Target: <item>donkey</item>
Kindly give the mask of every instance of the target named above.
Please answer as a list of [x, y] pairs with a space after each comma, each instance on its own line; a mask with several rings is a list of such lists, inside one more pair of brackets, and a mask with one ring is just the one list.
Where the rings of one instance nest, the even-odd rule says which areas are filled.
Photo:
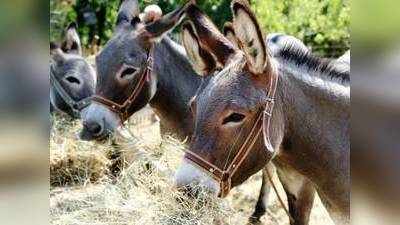
[[[183, 18], [185, 6], [163, 16], [156, 10], [145, 10], [144, 15], [140, 13], [137, 0], [124, 0], [118, 12], [117, 22], [113, 37], [108, 41], [104, 48], [96, 58], [98, 77], [95, 96], [83, 119], [83, 128], [80, 134], [81, 138], [85, 140], [101, 139], [112, 134], [118, 126], [122, 125], [126, 119], [149, 103], [161, 120], [162, 134], [173, 133], [182, 140], [191, 135], [193, 129], [190, 109], [187, 104], [194, 94], [200, 84], [201, 80], [191, 66], [182, 47], [165, 35]], [[141, 88], [137, 89], [137, 95], [131, 103], [126, 105], [123, 116], [111, 107], [107, 106], [101, 99], [106, 99], [121, 105], [131, 97], [138, 83], [142, 83]]]
[[52, 61], [50, 65], [50, 79], [51, 83], [50, 94], [50, 99], [51, 111], [55, 110], [63, 112], [74, 118], [80, 118], [84, 108], [88, 105], [90, 96], [94, 93], [96, 74], [92, 66], [83, 58], [81, 44], [77, 31], [77, 27], [75, 23], [72, 23], [66, 28], [64, 40], [60, 46], [54, 43], [50, 43], [50, 53]]
[[[118, 126], [122, 124], [126, 118], [143, 108], [146, 104], [150, 105], [160, 119], [162, 134], [175, 134], [179, 139], [184, 140], [192, 135], [194, 122], [189, 103], [199, 87], [202, 81], [189, 61], [184, 48], [165, 35], [178, 23], [183, 16], [185, 6], [167, 15], [162, 16], [162, 12], [156, 7], [152, 6], [145, 9], [144, 13], [140, 14], [137, 1], [127, 0], [121, 4], [114, 34], [100, 53], [96, 58], [98, 77], [96, 89], [96, 95], [101, 95], [116, 102], [123, 102], [131, 95], [133, 87], [139, 83], [140, 78], [146, 69], [146, 62], [152, 45], [153, 47], [153, 59], [152, 72], [135, 100], [128, 109], [127, 115], [122, 118], [111, 108], [99, 102], [94, 101], [88, 108], [83, 117], [83, 129], [80, 134], [81, 139], [87, 140], [100, 139], [112, 134]], [[265, 200], [268, 196], [269, 185], [265, 176], [263, 176], [261, 192], [252, 218], [258, 220], [265, 212]]]
[[[194, 132], [189, 147], [176, 174], [176, 185], [189, 191], [192, 184], [197, 183], [204, 186], [211, 192], [223, 197], [228, 194], [231, 188], [242, 183], [272, 160], [277, 167], [277, 171], [287, 194], [290, 213], [294, 220], [290, 224], [308, 224], [315, 192], [319, 194], [331, 217], [338, 224], [349, 223], [350, 178], [349, 173], [349, 133], [350, 103], [349, 72], [336, 67], [334, 63], [318, 58], [295, 47], [286, 47], [280, 50], [276, 58], [270, 56], [255, 16], [244, 1], [236, 0], [232, 2], [233, 24], [238, 43], [233, 44], [218, 31], [204, 14], [194, 6], [188, 8], [187, 15], [191, 21], [191, 25], [182, 30], [188, 46], [192, 46], [188, 51], [198, 67], [203, 68], [208, 81], [202, 84], [191, 104], [195, 122]], [[223, 65], [223, 70], [215, 72], [217, 64]]]

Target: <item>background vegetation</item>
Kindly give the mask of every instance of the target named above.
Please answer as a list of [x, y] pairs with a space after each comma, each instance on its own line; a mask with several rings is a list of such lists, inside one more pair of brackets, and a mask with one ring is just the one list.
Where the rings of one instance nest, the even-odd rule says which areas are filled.
[[[279, 32], [295, 36], [302, 40], [314, 51], [325, 57], [336, 57], [340, 55], [350, 48], [350, 37], [349, 33], [350, 13], [349, 0], [289, 0], [285, 1], [279, 0], [250, 0], [253, 8], [257, 15], [259, 21], [265, 32]], [[120, 0], [50, 0], [51, 19], [50, 28], [50, 40], [59, 40], [61, 34], [65, 26], [72, 21], [76, 21], [79, 26], [79, 32], [81, 36], [83, 44], [86, 49], [91, 49], [93, 46], [102, 45], [111, 37], [116, 18]], [[219, 27], [222, 27], [225, 21], [231, 20], [230, 4], [231, 0], [197, 0], [197, 4], [208, 14]], [[182, 4], [186, 0], [145, 0], [140, 1], [142, 10], [146, 5], [153, 4], [158, 4], [162, 9], [164, 13], [169, 12]]]

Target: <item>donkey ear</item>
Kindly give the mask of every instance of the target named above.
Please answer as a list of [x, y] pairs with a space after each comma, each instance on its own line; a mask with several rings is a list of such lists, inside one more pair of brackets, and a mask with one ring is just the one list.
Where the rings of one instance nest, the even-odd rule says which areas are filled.
[[233, 26], [234, 25], [230, 22], [226, 22], [223, 29], [224, 35], [237, 49], [240, 49], [239, 41], [236, 36], [235, 33]]
[[66, 58], [64, 53], [61, 49], [60, 46], [53, 42], [50, 42], [50, 55], [53, 60], [57, 63], [59, 63], [65, 61]]
[[75, 22], [71, 22], [66, 29], [65, 34], [64, 40], [61, 47], [62, 50], [67, 53], [82, 55], [82, 50], [81, 43], [78, 32], [77, 31], [77, 25]]
[[116, 25], [119, 26], [123, 25], [124, 24], [131, 23], [132, 19], [139, 16], [140, 13], [138, 0], [121, 0], [121, 4], [118, 13]]
[[251, 70], [256, 73], [263, 73], [265, 70], [268, 63], [266, 45], [261, 31], [256, 18], [250, 9], [248, 3], [243, 0], [236, 0], [232, 2], [232, 10], [234, 19], [233, 24], [235, 34], [242, 46], [241, 46], [247, 57], [250, 65]]
[[187, 21], [182, 27], [182, 38], [183, 44], [189, 57], [196, 72], [203, 76], [207, 76], [213, 73], [216, 68], [216, 62], [212, 55], [201, 47], [199, 40], [197, 36], [191, 23]]
[[235, 54], [237, 49], [234, 46], [218, 29], [210, 19], [195, 5], [191, 5], [187, 10], [187, 16], [192, 22], [196, 32], [201, 46], [216, 57], [218, 64], [225, 65], [231, 58]]
[[186, 12], [187, 7], [193, 4], [194, 0], [190, 0], [192, 1], [189, 1], [184, 5], [177, 9], [169, 13], [157, 20], [149, 24], [145, 25], [142, 35], [143, 36], [150, 39], [151, 41], [159, 39], [166, 33], [173, 29], [174, 27], [180, 23], [184, 16]]

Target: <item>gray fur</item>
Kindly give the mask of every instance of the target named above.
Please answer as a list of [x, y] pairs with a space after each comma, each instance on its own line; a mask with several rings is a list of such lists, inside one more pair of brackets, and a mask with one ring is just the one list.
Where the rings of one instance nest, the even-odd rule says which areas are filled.
[[302, 50], [305, 52], [309, 51], [308, 47], [300, 40], [296, 37], [280, 33], [271, 33], [267, 35], [266, 40], [266, 44], [268, 48], [268, 49], [272, 56], [277, 56], [281, 50], [282, 49], [286, 46], [293, 46], [293, 45]]
[[[314, 184], [322, 199], [329, 203], [328, 209], [333, 217], [338, 220], [348, 220], [350, 180], [349, 173], [349, 121], [350, 89], [342, 84], [328, 80], [323, 80], [314, 74], [307, 74], [307, 70], [299, 68], [287, 61], [277, 61], [280, 78], [277, 91], [276, 103], [271, 126], [271, 140], [275, 149], [279, 149], [274, 161], [282, 162], [302, 174]], [[232, 145], [232, 138], [241, 135], [240, 131], [229, 133], [221, 128], [219, 123], [221, 115], [226, 115], [226, 111], [232, 108], [241, 112], [248, 112], [248, 120], [252, 122], [255, 112], [260, 109], [262, 100], [266, 94], [264, 90], [255, 88], [249, 75], [241, 73], [227, 75], [222, 73], [211, 78], [210, 82], [196, 98], [197, 110], [196, 125], [193, 142], [191, 149], [201, 149], [201, 154], [211, 154], [218, 159], [227, 159], [226, 155], [215, 155], [214, 149], [226, 149], [223, 154], [225, 154]], [[265, 165], [266, 161], [260, 164], [260, 159], [265, 158], [261, 137], [252, 153], [242, 166], [246, 169], [242, 177], [237, 177], [233, 181], [233, 185], [238, 185]], [[285, 150], [283, 141], [290, 141], [295, 148]], [[336, 215], [345, 216], [338, 219]], [[218, 165], [224, 162], [213, 162]]]
[[[319, 58], [292, 44], [280, 49], [274, 58], [270, 57], [263, 62], [261, 61], [256, 65], [252, 63], [257, 55], [249, 51], [237, 51], [227, 56], [230, 60], [221, 72], [209, 77], [209, 82], [200, 87], [197, 95], [192, 104], [196, 115], [194, 132], [190, 146], [190, 150], [219, 168], [223, 168], [232, 161], [252, 128], [260, 111], [264, 109], [268, 83], [272, 74], [277, 74], [279, 78], [274, 109], [271, 120], [269, 137], [275, 151], [273, 159], [285, 189], [288, 195], [289, 209], [295, 220], [290, 224], [307, 224], [315, 190], [319, 194], [330, 214], [337, 224], [349, 223], [350, 193], [349, 154], [350, 150], [349, 133], [350, 105], [349, 68], [337, 66], [337, 62]], [[241, 43], [249, 43], [247, 47], [256, 49], [255, 53], [262, 54], [265, 49], [260, 43], [264, 43], [254, 15], [245, 3], [233, 0], [234, 23], [242, 29], [237, 37]], [[251, 150], [232, 178], [232, 186], [239, 185], [270, 162], [270, 155], [266, 154], [263, 138], [259, 137]], [[203, 44], [211, 43], [220, 38], [219, 34], [209, 30], [209, 35], [204, 36]], [[253, 22], [253, 29], [246, 30], [242, 21], [234, 17], [241, 11], [241, 18], [248, 16], [247, 21]], [[207, 29], [208, 24], [195, 17], [194, 22], [203, 29]], [[219, 51], [215, 48], [209, 48], [210, 54]], [[197, 182], [197, 180], [177, 178], [189, 182]], [[257, 67], [263, 63], [266, 65], [264, 69]], [[251, 43], [257, 41], [257, 45]]]
[[[149, 103], [161, 119], [162, 128], [168, 128], [163, 133], [172, 132], [183, 139], [191, 135], [192, 127], [192, 118], [188, 103], [196, 91], [201, 81], [192, 68], [182, 47], [164, 35], [178, 23], [183, 15], [183, 8], [178, 9], [156, 21], [146, 24], [136, 17], [137, 4], [133, 0], [124, 2], [120, 10], [119, 20], [113, 37], [108, 42], [96, 59], [98, 74], [98, 80], [95, 93], [120, 104], [125, 101], [140, 77], [148, 66], [152, 67], [151, 80], [147, 81], [140, 93], [128, 110], [129, 116], [141, 109]], [[104, 126], [103, 133], [112, 134], [117, 128], [113, 125], [124, 123], [118, 117], [107, 114], [95, 115], [87, 113], [83, 121], [84, 126], [80, 136], [90, 140], [105, 136], [101, 134], [91, 134], [88, 128], [94, 123]], [[136, 72], [127, 79], [120, 78], [124, 67], [135, 68]], [[153, 65], [147, 65], [147, 61], [150, 54], [153, 50]], [[136, 13], [129, 15], [125, 12], [130, 12], [132, 7]], [[96, 110], [92, 112], [105, 112], [108, 110]], [[102, 105], [95, 107], [106, 107]]]
[[[281, 111], [279, 114], [284, 118], [285, 126], [284, 138], [289, 138], [292, 146], [297, 146], [298, 152], [291, 152], [283, 148], [277, 158], [279, 159], [281, 155], [289, 155], [296, 161], [293, 167], [313, 182], [321, 198], [330, 203], [325, 205], [333, 218], [340, 225], [343, 221], [338, 221], [344, 219], [348, 222], [349, 216], [350, 192], [349, 156], [350, 146], [349, 136], [350, 128], [350, 88], [338, 83], [330, 81], [323, 81], [316, 78], [311, 74], [304, 74], [305, 71], [301, 69], [295, 70], [287, 64], [289, 62], [280, 62], [280, 80], [278, 88], [278, 105], [277, 110]], [[344, 218], [337, 218], [339, 215], [346, 217]]]
[[[143, 98], [141, 103], [138, 104], [134, 111], [138, 111], [148, 103], [155, 111], [160, 118], [164, 128], [163, 133], [174, 133], [180, 138], [184, 139], [191, 135], [192, 125], [192, 117], [188, 104], [190, 100], [194, 95], [201, 82], [201, 78], [197, 76], [187, 58], [183, 48], [177, 44], [168, 37], [164, 37], [160, 42], [155, 45], [154, 58], [154, 63], [151, 84], [144, 91], [148, 97]], [[98, 69], [100, 73], [111, 74], [107, 76], [99, 76], [99, 81], [97, 87], [98, 90], [109, 90], [109, 92], [102, 92], [107, 96], [116, 96], [118, 91], [114, 88], [105, 87], [112, 82], [102, 79], [114, 79], [112, 72], [115, 67], [123, 61], [139, 68], [145, 64], [146, 58], [145, 50], [133, 39], [122, 34], [117, 36], [117, 39], [110, 41], [104, 49], [101, 56], [97, 58]], [[103, 132], [113, 133], [116, 128], [113, 124], [120, 124], [121, 121], [117, 122], [113, 121], [116, 117], [112, 118], [93, 114], [86, 114], [84, 121], [94, 120], [90, 117], [97, 117], [99, 122], [104, 121], [106, 128]], [[92, 139], [96, 136], [89, 136], [84, 130], [85, 139]], [[127, 38], [129, 41], [122, 41]]]
[[[85, 60], [81, 54], [81, 50], [80, 41], [74, 26], [70, 25], [67, 30], [62, 49], [55, 44], [51, 44], [51, 58], [52, 60], [50, 64], [54, 72], [55, 77], [64, 89], [73, 100], [78, 101], [90, 97], [94, 92], [96, 76], [95, 72], [92, 66]], [[53, 109], [66, 113], [73, 117], [75, 117], [70, 107], [63, 99], [54, 87], [50, 87], [50, 102]]]

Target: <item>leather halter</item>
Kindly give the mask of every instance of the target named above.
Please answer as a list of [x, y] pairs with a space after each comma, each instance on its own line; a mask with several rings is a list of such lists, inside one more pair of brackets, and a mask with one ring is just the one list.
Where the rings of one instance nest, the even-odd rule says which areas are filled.
[[93, 95], [92, 100], [105, 106], [112, 111], [118, 114], [122, 122], [126, 121], [129, 117], [128, 110], [134, 102], [135, 100], [139, 95], [143, 88], [145, 83], [149, 81], [150, 81], [151, 75], [152, 70], [153, 72], [153, 62], [154, 46], [152, 45], [147, 58], [146, 67], [145, 71], [142, 73], [136, 85], [132, 91], [131, 95], [121, 104], [116, 103], [116, 102], [99, 95]]
[[50, 66], [50, 82], [51, 84], [55, 89], [61, 97], [65, 103], [69, 106], [72, 111], [72, 114], [79, 119], [81, 110], [87, 107], [90, 103], [90, 97], [87, 97], [79, 101], [74, 100], [68, 93], [57, 79], [55, 76], [55, 72], [53, 66]]
[[199, 155], [189, 150], [186, 153], [184, 157], [192, 163], [203, 169], [214, 179], [220, 184], [220, 190], [219, 197], [225, 197], [231, 189], [231, 180], [237, 170], [249, 154], [260, 134], [263, 133], [265, 146], [268, 154], [268, 159], [272, 158], [274, 150], [270, 140], [269, 127], [274, 105], [274, 100], [278, 79], [278, 75], [274, 73], [271, 73], [271, 78], [269, 84], [269, 91], [265, 100], [266, 104], [264, 110], [259, 112], [256, 120], [250, 132], [247, 136], [236, 155], [226, 169], [222, 169], [210, 162], [209, 162]]

